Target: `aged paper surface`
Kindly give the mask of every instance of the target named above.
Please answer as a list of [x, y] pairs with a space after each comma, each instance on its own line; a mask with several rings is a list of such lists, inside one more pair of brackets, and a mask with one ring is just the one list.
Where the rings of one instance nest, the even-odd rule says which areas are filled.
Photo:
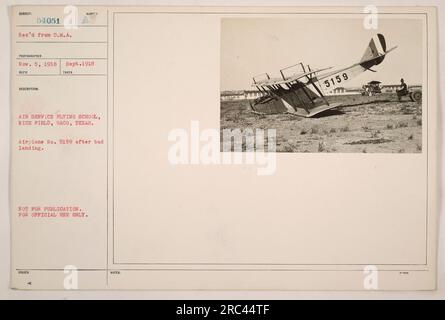
[[22, 289], [175, 289], [372, 290], [432, 290], [436, 285], [437, 62], [436, 13], [433, 7], [383, 7], [376, 12], [350, 7], [210, 8], [15, 6], [10, 11], [12, 33], [11, 110], [11, 198], [12, 244], [11, 287]]

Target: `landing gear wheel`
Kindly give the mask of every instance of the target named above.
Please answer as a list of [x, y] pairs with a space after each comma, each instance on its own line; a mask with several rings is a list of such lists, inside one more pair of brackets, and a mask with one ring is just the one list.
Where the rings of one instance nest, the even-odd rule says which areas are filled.
[[420, 91], [415, 91], [410, 94], [410, 97], [411, 101], [419, 103], [421, 103], [422, 99], [422, 92]]

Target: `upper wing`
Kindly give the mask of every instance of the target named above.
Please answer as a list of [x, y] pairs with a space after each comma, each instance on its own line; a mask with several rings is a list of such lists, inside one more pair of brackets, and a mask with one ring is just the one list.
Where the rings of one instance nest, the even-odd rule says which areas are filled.
[[313, 76], [323, 71], [325, 71], [330, 69], [333, 67], [327, 67], [329, 68], [324, 68], [310, 71], [297, 74], [291, 76], [285, 79], [280, 78], [276, 78], [266, 79], [262, 81], [258, 81], [253, 83], [252, 86], [266, 86], [283, 84], [288, 83], [299, 80], [299, 79]]

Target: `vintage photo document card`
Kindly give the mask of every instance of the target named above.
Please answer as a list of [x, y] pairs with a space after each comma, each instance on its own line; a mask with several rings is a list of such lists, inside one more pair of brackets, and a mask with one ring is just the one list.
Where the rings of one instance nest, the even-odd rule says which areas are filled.
[[10, 209], [12, 238], [11, 288], [21, 289], [145, 289], [258, 290], [434, 290], [436, 286], [437, 150], [438, 133], [437, 46], [436, 8], [429, 7], [157, 7], [31, 6], [11, 6], [11, 190]]

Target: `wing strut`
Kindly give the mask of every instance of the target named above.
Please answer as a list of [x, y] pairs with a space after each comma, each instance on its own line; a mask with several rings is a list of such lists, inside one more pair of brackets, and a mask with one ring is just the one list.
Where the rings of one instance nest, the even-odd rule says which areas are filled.
[[[313, 79], [311, 75], [306, 75], [306, 77], [308, 81], [308, 83], [312, 84], [312, 85], [323, 100], [326, 104], [327, 105], [329, 106], [329, 102], [328, 101], [325, 97], [323, 93], [321, 91], [316, 85], [313, 81]], [[309, 72], [312, 72], [310, 65], [307, 65]]]
[[308, 82], [308, 83], [312, 84], [312, 85], [320, 96], [329, 107], [329, 103], [328, 101], [325, 97], [321, 91], [313, 81], [312, 78], [308, 77], [307, 76]]

